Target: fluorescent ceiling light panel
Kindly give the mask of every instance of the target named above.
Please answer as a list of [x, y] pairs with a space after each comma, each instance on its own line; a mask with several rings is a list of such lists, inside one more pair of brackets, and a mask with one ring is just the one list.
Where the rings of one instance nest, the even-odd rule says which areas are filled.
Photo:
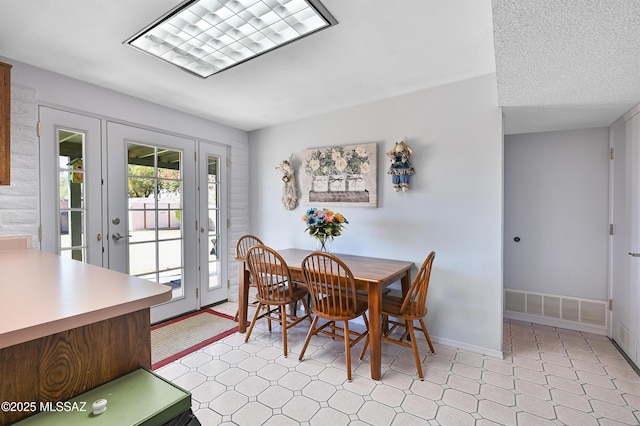
[[318, 0], [190, 0], [182, 4], [125, 42], [145, 52], [162, 59], [200, 77], [204, 78], [234, 66], [281, 46], [338, 23]]

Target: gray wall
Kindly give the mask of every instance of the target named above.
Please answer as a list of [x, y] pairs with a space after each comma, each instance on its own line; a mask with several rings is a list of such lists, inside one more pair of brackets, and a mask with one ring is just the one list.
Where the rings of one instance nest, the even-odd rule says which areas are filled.
[[[249, 133], [251, 230], [274, 248], [294, 247], [312, 249], [315, 245], [304, 229], [301, 217], [308, 206], [300, 205], [293, 211], [285, 211], [280, 201], [282, 185], [276, 166], [293, 152], [298, 180], [301, 180], [301, 153], [303, 149], [343, 144], [378, 143], [378, 208], [335, 207], [351, 221], [345, 232], [333, 244], [333, 251], [377, 257], [410, 260], [420, 265], [431, 249], [437, 253], [430, 287], [428, 325], [434, 339], [443, 343], [498, 356], [502, 350], [502, 153], [501, 116], [497, 103], [495, 74], [484, 76], [256, 131]], [[416, 170], [409, 193], [394, 192], [387, 170], [389, 162], [383, 154], [405, 135], [413, 153], [412, 161]]]
[[[505, 167], [504, 288], [584, 298], [606, 300], [608, 296], [608, 261], [609, 145], [607, 128], [590, 129], [505, 136]], [[517, 243], [512, 239], [517, 236], [522, 240]]]

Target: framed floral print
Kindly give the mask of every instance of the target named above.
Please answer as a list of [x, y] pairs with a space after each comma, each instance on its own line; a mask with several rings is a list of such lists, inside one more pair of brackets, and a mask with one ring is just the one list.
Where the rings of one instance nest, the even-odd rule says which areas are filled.
[[372, 142], [367, 144], [342, 145], [304, 150], [302, 154], [302, 186], [303, 204], [341, 205], [371, 207], [377, 207], [377, 144]]

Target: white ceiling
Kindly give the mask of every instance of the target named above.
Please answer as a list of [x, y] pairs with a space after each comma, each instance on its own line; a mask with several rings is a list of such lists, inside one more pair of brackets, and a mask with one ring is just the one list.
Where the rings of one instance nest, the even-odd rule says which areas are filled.
[[180, 0], [1, 0], [0, 5], [0, 55], [245, 130], [252, 130], [497, 71], [499, 105], [505, 106], [505, 130], [509, 133], [606, 126], [640, 101], [640, 3], [636, 0], [444, 0], [322, 0], [340, 24], [203, 80], [123, 44], [125, 40], [180, 3]]

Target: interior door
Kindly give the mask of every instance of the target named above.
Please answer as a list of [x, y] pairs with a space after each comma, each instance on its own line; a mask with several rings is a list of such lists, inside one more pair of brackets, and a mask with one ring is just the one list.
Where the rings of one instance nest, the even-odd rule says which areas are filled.
[[163, 133], [116, 123], [107, 122], [108, 184], [108, 267], [112, 269], [171, 286], [174, 295], [171, 301], [151, 309], [151, 322], [157, 322], [198, 308], [197, 295], [196, 172], [195, 141]]
[[638, 363], [637, 344], [637, 337], [640, 330], [640, 312], [637, 308], [640, 297], [640, 256], [640, 243], [640, 115], [636, 115], [626, 122], [611, 129], [610, 138], [614, 154], [611, 171], [611, 197], [613, 232], [611, 239], [611, 270], [612, 328], [610, 335], [633, 362]]
[[102, 248], [102, 216], [101, 121], [96, 118], [47, 107], [39, 106], [39, 117], [41, 130], [40, 139], [40, 173], [41, 249], [45, 251], [103, 267]]
[[199, 239], [199, 272], [200, 276], [199, 283], [200, 305], [205, 306], [226, 300], [228, 288], [227, 283], [227, 260], [228, 252], [224, 249], [227, 245], [227, 166], [227, 155], [226, 148], [208, 143], [199, 142], [198, 146], [199, 154], [199, 230], [200, 234]]

